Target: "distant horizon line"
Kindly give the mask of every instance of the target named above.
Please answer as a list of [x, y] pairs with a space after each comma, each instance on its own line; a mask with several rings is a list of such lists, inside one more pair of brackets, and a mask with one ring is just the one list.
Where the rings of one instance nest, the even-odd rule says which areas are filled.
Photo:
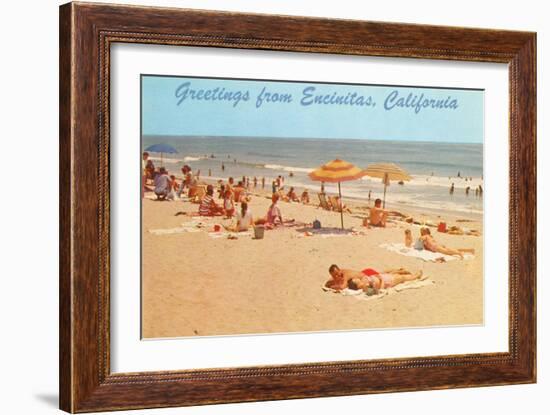
[[204, 135], [184, 135], [162, 134], [140, 134], [144, 137], [155, 137], [178, 138], [244, 138], [267, 139], [298, 140], [302, 139], [317, 140], [349, 140], [358, 141], [362, 140], [365, 141], [388, 142], [392, 141], [397, 142], [431, 143], [442, 144], [479, 144], [483, 146], [484, 142], [466, 141], [462, 142], [450, 141], [417, 140], [395, 139], [383, 139], [361, 138], [337, 138], [315, 137], [287, 137], [265, 136], [238, 136]]

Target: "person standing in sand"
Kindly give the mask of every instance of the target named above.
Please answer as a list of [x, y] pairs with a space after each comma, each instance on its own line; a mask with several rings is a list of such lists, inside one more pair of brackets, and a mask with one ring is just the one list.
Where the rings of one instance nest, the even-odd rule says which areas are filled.
[[474, 254], [475, 250], [470, 248], [464, 249], [453, 249], [437, 243], [431, 234], [430, 229], [426, 227], [422, 227], [420, 231], [421, 236], [420, 237], [426, 250], [433, 252], [441, 253], [446, 255], [459, 256], [462, 260], [464, 256], [463, 253], [469, 253]]
[[149, 191], [151, 190], [146, 187], [147, 182], [147, 174], [148, 176], [147, 167], [147, 162], [149, 157], [149, 153], [147, 152], [143, 152], [142, 157], [142, 190], [141, 195], [143, 199], [143, 197], [145, 192]]
[[374, 205], [370, 210], [369, 221], [369, 225], [377, 227], [386, 227], [386, 223], [388, 215], [388, 211], [387, 211], [381, 207], [381, 203], [382, 203], [381, 199], [377, 198]]
[[408, 249], [409, 248], [413, 245], [412, 237], [412, 233], [410, 229], [406, 229], [404, 232], [405, 236], [405, 245]]
[[235, 210], [234, 202], [233, 199], [231, 191], [227, 190], [224, 193], [223, 205], [226, 216], [228, 219], [233, 217]]

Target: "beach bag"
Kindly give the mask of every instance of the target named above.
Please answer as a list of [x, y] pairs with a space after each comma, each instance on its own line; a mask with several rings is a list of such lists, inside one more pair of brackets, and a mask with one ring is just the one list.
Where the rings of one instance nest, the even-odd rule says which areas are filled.
[[313, 221], [313, 229], [321, 229], [321, 225], [320, 221], [316, 219], [316, 220]]
[[447, 232], [447, 227], [445, 222], [440, 222], [437, 228], [438, 232], [445, 233]]
[[422, 239], [421, 240], [420, 238], [415, 241], [414, 248], [416, 250], [422, 250], [424, 249], [424, 245]]

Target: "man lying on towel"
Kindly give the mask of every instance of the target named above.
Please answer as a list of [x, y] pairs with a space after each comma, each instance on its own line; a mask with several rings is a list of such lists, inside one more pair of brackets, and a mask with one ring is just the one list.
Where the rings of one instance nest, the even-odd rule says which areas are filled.
[[414, 274], [403, 268], [387, 270], [381, 273], [371, 268], [367, 268], [361, 271], [357, 271], [346, 269], [341, 269], [334, 264], [329, 267], [329, 272], [332, 278], [325, 283], [325, 287], [338, 291], [348, 288], [355, 290], [361, 289], [367, 293], [372, 293], [377, 294], [380, 289], [387, 289], [408, 281], [413, 281], [422, 277], [422, 270]]

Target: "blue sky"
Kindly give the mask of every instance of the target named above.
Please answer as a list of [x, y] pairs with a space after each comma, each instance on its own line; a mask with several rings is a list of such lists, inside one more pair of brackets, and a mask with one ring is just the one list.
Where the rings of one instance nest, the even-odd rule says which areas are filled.
[[[296, 82], [150, 76], [145, 74], [142, 78], [142, 134], [148, 135], [229, 136], [286, 137], [328, 138], [482, 143], [484, 127], [483, 90], [469, 90], [363, 85], [327, 84], [308, 82]], [[329, 96], [325, 100], [330, 102], [329, 97], [349, 98], [344, 103], [312, 104], [314, 96]], [[413, 99], [416, 95], [416, 103], [428, 100], [440, 100], [447, 108], [417, 107]], [[270, 102], [266, 98], [268, 93], [272, 99], [277, 94], [278, 100]], [[405, 103], [409, 94], [408, 107], [395, 104]], [[221, 92], [228, 94], [222, 97]]]

